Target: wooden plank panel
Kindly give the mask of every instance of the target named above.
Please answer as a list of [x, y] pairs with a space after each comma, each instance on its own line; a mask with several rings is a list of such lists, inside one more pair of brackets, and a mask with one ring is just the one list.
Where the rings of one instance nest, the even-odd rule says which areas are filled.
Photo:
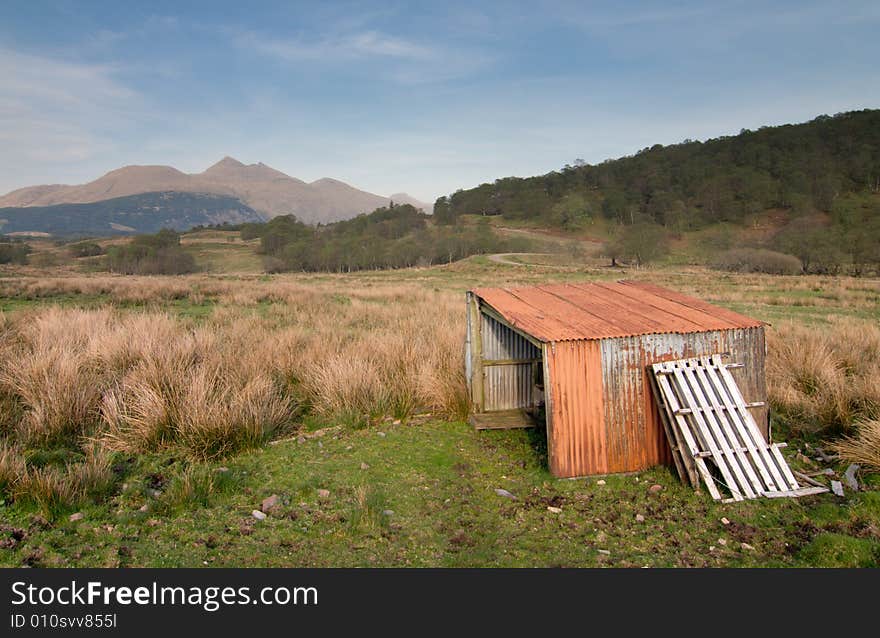
[[[722, 499], [720, 493], [711, 474], [702, 457], [696, 456], [701, 450], [685, 418], [681, 415], [672, 417], [682, 436], [693, 459], [694, 464], [711, 496], [716, 500]], [[681, 407], [677, 397], [671, 386], [668, 375], [656, 376], [658, 383], [664, 396], [665, 401], [672, 415]], [[668, 363], [654, 364], [654, 369], [669, 370]]]

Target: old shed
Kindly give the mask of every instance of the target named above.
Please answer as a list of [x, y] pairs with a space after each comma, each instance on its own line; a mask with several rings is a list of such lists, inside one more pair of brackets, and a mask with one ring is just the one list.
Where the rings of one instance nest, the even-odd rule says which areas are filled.
[[549, 469], [558, 478], [641, 470], [654, 465], [672, 463], [671, 452], [652, 391], [649, 367], [654, 363], [723, 353], [728, 361], [745, 365], [731, 369], [746, 401], [755, 402], [754, 415], [765, 441], [769, 436], [764, 372], [765, 346], [764, 323], [677, 292], [640, 281], [569, 283], [516, 288], [478, 288], [467, 292], [466, 373], [477, 427], [516, 426], [518, 413], [546, 420]]

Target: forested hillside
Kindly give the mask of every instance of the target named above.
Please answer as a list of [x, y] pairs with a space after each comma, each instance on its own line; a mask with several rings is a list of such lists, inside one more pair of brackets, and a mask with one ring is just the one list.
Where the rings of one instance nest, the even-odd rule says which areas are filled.
[[768, 127], [703, 142], [688, 141], [669, 146], [654, 145], [628, 157], [589, 166], [581, 162], [539, 177], [507, 178], [437, 199], [433, 213], [438, 223], [452, 223], [463, 214], [504, 215], [505, 219], [529, 221], [536, 225], [575, 230], [600, 217], [616, 222], [622, 227], [651, 225], [669, 233], [682, 233], [721, 223], [747, 225], [774, 211], [784, 223], [766, 242], [766, 247], [798, 255], [806, 271], [831, 271], [845, 267], [859, 270], [880, 260], [880, 145], [880, 110], [868, 110], [819, 117], [805, 124]]

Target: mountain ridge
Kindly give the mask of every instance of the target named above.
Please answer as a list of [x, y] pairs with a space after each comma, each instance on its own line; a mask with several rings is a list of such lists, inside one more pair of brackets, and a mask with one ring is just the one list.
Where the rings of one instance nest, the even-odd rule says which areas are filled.
[[[135, 195], [159, 192], [197, 193], [236, 197], [266, 219], [285, 214], [293, 214], [306, 223], [327, 223], [344, 220], [389, 204], [392, 198], [364, 191], [337, 179], [325, 177], [310, 183], [288, 175], [263, 163], [245, 164], [227, 155], [200, 173], [185, 173], [168, 165], [127, 165], [110, 171], [93, 181], [77, 185], [52, 184], [23, 187], [0, 196], [0, 208], [20, 208], [45, 207], [63, 204], [86, 204]], [[401, 203], [410, 203], [429, 212], [431, 206], [401, 192], [392, 196]]]

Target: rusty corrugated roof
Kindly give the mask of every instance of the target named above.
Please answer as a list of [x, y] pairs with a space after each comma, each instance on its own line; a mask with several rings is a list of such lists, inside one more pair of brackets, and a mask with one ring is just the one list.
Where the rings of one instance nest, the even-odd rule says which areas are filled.
[[647, 283], [631, 281], [570, 283], [514, 288], [477, 288], [471, 291], [498, 313], [513, 327], [543, 342], [583, 339], [596, 339], [658, 333], [687, 333], [762, 326], [763, 322], [674, 291]]

